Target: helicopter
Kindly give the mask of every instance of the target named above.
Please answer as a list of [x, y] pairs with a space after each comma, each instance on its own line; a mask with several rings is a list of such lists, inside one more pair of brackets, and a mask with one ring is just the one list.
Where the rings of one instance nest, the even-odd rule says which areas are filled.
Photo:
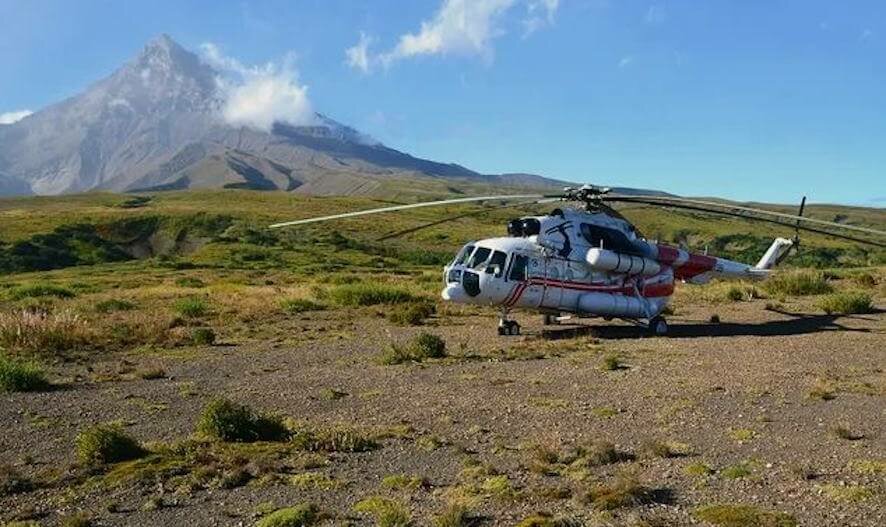
[[[605, 186], [566, 187], [561, 193], [469, 197], [391, 206], [273, 224], [271, 229], [409, 209], [478, 202], [514, 203], [499, 206], [509, 207], [556, 202], [578, 203], [579, 207], [556, 208], [550, 214], [517, 218], [507, 222], [507, 236], [469, 241], [443, 269], [442, 299], [447, 302], [497, 307], [500, 311], [498, 330], [499, 335], [520, 335], [520, 325], [508, 315], [516, 308], [542, 313], [545, 324], [554, 324], [572, 317], [588, 318], [621, 319], [645, 326], [651, 335], [664, 337], [669, 331], [663, 314], [675, 290], [675, 283], [704, 284], [715, 278], [763, 279], [794, 250], [799, 249], [799, 231], [812, 232], [885, 248], [886, 232], [864, 227], [804, 217], [805, 196], [796, 215], [721, 202], [664, 195], [613, 194]], [[647, 239], [608, 203], [633, 203], [731, 216], [790, 227], [796, 232], [793, 238], [777, 237], [754, 265], [686, 250]], [[474, 212], [440, 220], [383, 237], [387, 239], [478, 212]], [[854, 233], [863, 233], [869, 236], [863, 239]]]

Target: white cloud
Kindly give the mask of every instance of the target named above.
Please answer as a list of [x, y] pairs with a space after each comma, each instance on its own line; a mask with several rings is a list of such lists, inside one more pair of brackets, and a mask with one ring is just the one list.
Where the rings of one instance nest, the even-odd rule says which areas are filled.
[[0, 113], [0, 124], [12, 124], [19, 121], [24, 118], [32, 114], [34, 112], [27, 110], [22, 110], [3, 113]]
[[374, 39], [361, 31], [359, 42], [354, 46], [346, 50], [346, 61], [349, 66], [358, 69], [364, 73], [370, 72], [370, 59], [368, 49]]
[[316, 117], [307, 95], [308, 87], [299, 83], [297, 71], [294, 66], [294, 55], [289, 55], [279, 63], [269, 62], [260, 66], [248, 66], [231, 57], [225, 56], [213, 43], [201, 44], [204, 59], [222, 74], [217, 80], [220, 93], [223, 99], [222, 115], [227, 123], [237, 126], [247, 126], [269, 132], [275, 122], [281, 122], [296, 126], [316, 124]]
[[523, 22], [526, 35], [553, 23], [555, 14], [559, 6], [559, 0], [443, 0], [441, 6], [431, 19], [422, 22], [418, 31], [401, 35], [393, 49], [374, 55], [367, 49], [373, 40], [362, 32], [358, 44], [346, 50], [347, 64], [366, 73], [378, 64], [387, 67], [399, 60], [426, 55], [449, 55], [478, 56], [490, 62], [494, 54], [493, 40], [505, 33], [506, 15], [515, 5], [526, 5], [526, 15]]
[[627, 68], [629, 66], [634, 62], [634, 58], [632, 55], [628, 55], [626, 56], [625, 56], [620, 60], [618, 64], [618, 68], [621, 69]]
[[554, 24], [555, 16], [559, 6], [559, 0], [529, 0], [527, 4], [527, 17], [523, 20], [524, 30], [524, 38], [541, 29], [547, 26], [551, 26]]

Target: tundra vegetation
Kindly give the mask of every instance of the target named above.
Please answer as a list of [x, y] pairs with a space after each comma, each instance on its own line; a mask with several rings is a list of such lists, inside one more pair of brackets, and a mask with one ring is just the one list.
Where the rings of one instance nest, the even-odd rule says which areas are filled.
[[[885, 396], [882, 313], [886, 296], [886, 253], [810, 235], [786, 272], [762, 283], [718, 282], [698, 287], [678, 286], [669, 320], [678, 333], [673, 339], [640, 338], [642, 331], [616, 321], [610, 329], [543, 335], [536, 317], [517, 314], [526, 329], [521, 337], [498, 337], [493, 310], [440, 302], [441, 267], [465, 241], [502, 234], [507, 219], [545, 209], [492, 210], [379, 243], [381, 236], [484, 206], [451, 207], [273, 231], [264, 226], [282, 220], [382, 206], [371, 198], [308, 198], [289, 194], [231, 191], [157, 193], [144, 200], [110, 194], [0, 200], [0, 416], [4, 425], [0, 469], [0, 525], [34, 522], [56, 525], [175, 524], [185, 518], [263, 526], [346, 524], [462, 526], [486, 524], [535, 526], [691, 524], [720, 526], [874, 524], [883, 495], [882, 423], [868, 414]], [[633, 206], [627, 214], [648, 237], [728, 257], [755, 262], [779, 228]], [[810, 215], [883, 228], [886, 214], [879, 209], [809, 206]], [[395, 202], [443, 197], [417, 186], [394, 197]]]

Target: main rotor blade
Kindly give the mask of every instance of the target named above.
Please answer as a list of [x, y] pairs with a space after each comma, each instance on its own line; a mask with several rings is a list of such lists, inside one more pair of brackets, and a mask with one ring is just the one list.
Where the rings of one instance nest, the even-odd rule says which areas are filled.
[[459, 219], [483, 214], [506, 208], [514, 208], [529, 205], [548, 203], [556, 201], [560, 201], [560, 198], [546, 198], [537, 200], [525, 201], [512, 204], [502, 205], [486, 208], [448, 217], [414, 227], [393, 232], [380, 237], [375, 241], [382, 241], [398, 237], [415, 232], [451, 221]]
[[[677, 206], [674, 204], [684, 204], [746, 212], [780, 218], [797, 222], [810, 223], [882, 236], [886, 237], [886, 232], [875, 229], [826, 221], [808, 217], [743, 206], [688, 198], [642, 195], [638, 196], [622, 195], [603, 195], [600, 200], [607, 201], [633, 202], [657, 205]], [[761, 219], [751, 217], [751, 219]]]
[[367, 215], [404, 210], [445, 205], [495, 200], [538, 199], [547, 197], [548, 196], [537, 194], [532, 194], [528, 195], [506, 195], [458, 198], [385, 207], [332, 215], [278, 223], [269, 226], [269, 228], [278, 228], [288, 226], [299, 225]]
[[[691, 203], [698, 201], [681, 198], [667, 203], [660, 200], [649, 200], [647, 196], [611, 196], [605, 198], [610, 201], [635, 203], [711, 213], [770, 223], [796, 229], [864, 244], [882, 247], [886, 247], [886, 243], [833, 232], [818, 228], [795, 224], [796, 216], [778, 213], [772, 213], [777, 216], [770, 218], [752, 216], [747, 213], [750, 211], [771, 212], [744, 207], [737, 207], [733, 210], [722, 210], [717, 208], [698, 205]], [[846, 225], [818, 220], [813, 223], [823, 223], [830, 226], [843, 227]], [[886, 233], [872, 229], [863, 229], [867, 232], [886, 236]], [[780, 216], [788, 216], [788, 219], [781, 219]], [[803, 221], [810, 219], [802, 217]]]

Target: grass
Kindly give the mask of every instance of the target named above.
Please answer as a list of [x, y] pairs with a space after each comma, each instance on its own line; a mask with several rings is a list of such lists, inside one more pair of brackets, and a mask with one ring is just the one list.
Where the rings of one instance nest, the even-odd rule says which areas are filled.
[[342, 483], [332, 478], [325, 474], [318, 472], [308, 472], [300, 474], [296, 474], [290, 477], [289, 483], [295, 487], [302, 490], [332, 490], [340, 487]]
[[136, 304], [127, 300], [113, 299], [109, 299], [107, 300], [100, 301], [95, 304], [95, 312], [106, 314], [123, 311], [129, 311], [136, 308]]
[[602, 361], [600, 365], [600, 369], [604, 371], [615, 371], [627, 368], [622, 362], [621, 357], [617, 354], [612, 353], [605, 356]]
[[191, 341], [194, 345], [203, 346], [210, 346], [214, 344], [216, 339], [216, 333], [210, 328], [200, 327], [192, 330], [191, 335]]
[[198, 318], [206, 315], [209, 311], [209, 305], [206, 299], [201, 297], [187, 297], [177, 300], [173, 305], [173, 310], [182, 317], [189, 318]]
[[75, 440], [77, 457], [79, 461], [85, 465], [90, 466], [121, 462], [140, 458], [146, 455], [147, 451], [134, 439], [124, 433], [120, 425], [108, 423], [92, 426], [82, 431], [77, 435]]
[[37, 355], [53, 355], [79, 348], [89, 342], [92, 336], [89, 326], [82, 317], [70, 311], [66, 311], [51, 313], [23, 311], [0, 312], [0, 347], [6, 348], [7, 352]]
[[58, 285], [43, 283], [35, 283], [16, 287], [9, 291], [8, 296], [11, 300], [21, 300], [29, 298], [36, 298], [51, 297], [63, 299], [73, 298], [77, 295], [70, 289]]
[[292, 444], [301, 449], [309, 451], [338, 452], [363, 452], [374, 450], [378, 445], [373, 438], [355, 429], [343, 427], [334, 427], [325, 429], [299, 431], [292, 436]]
[[850, 469], [854, 472], [861, 474], [875, 475], [882, 474], [886, 474], [886, 459], [861, 459], [857, 460], [853, 460], [849, 465]]
[[592, 505], [596, 510], [610, 510], [642, 504], [651, 501], [650, 493], [648, 489], [640, 483], [636, 476], [627, 473], [623, 473], [618, 475], [609, 482], [592, 484], [583, 497], [583, 501]]
[[61, 519], [60, 524], [61, 527], [89, 527], [93, 525], [93, 521], [89, 515], [85, 513], [76, 513], [71, 515], [65, 516]]
[[393, 474], [383, 478], [381, 484], [383, 487], [395, 490], [407, 490], [414, 491], [426, 485], [424, 478], [416, 476], [410, 476], [403, 474]]
[[286, 313], [291, 314], [297, 314], [305, 312], [326, 310], [326, 306], [313, 300], [298, 298], [289, 298], [281, 301], [280, 304], [281, 309]]
[[405, 346], [393, 345], [389, 346], [379, 357], [379, 362], [386, 365], [390, 365], [399, 364], [407, 362], [421, 362], [427, 359], [446, 357], [446, 345], [443, 339], [435, 335], [427, 333], [421, 333], [414, 338]]
[[729, 432], [729, 436], [733, 439], [740, 442], [746, 442], [754, 439], [757, 437], [757, 433], [753, 430], [744, 428], [739, 428], [735, 429], [731, 429]]
[[417, 326], [421, 324], [436, 311], [434, 304], [427, 302], [412, 302], [397, 306], [390, 310], [387, 315], [387, 319], [392, 323], [403, 326]]
[[749, 505], [720, 504], [701, 507], [693, 510], [693, 517], [720, 527], [794, 527], [798, 524], [793, 517], [785, 513], [765, 510]]
[[689, 475], [695, 476], [699, 477], [708, 476], [714, 473], [714, 470], [708, 465], [702, 462], [695, 462], [688, 465], [684, 468], [684, 472]]
[[837, 438], [850, 441], [854, 441], [864, 439], [864, 434], [852, 431], [848, 426], [844, 425], [835, 425], [829, 431]]
[[0, 497], [3, 497], [32, 490], [34, 487], [33, 483], [27, 478], [23, 476], [13, 467], [6, 465], [0, 465]]
[[0, 391], [11, 392], [26, 392], [43, 391], [52, 387], [46, 378], [43, 368], [34, 362], [27, 362], [6, 357], [0, 354]]
[[205, 282], [199, 278], [186, 276], [187, 277], [180, 277], [175, 280], [175, 285], [180, 287], [191, 288], [201, 288], [206, 287]]
[[256, 525], [256, 527], [308, 527], [315, 524], [319, 519], [319, 515], [317, 507], [312, 504], [305, 503], [296, 506], [280, 509], [261, 519]]
[[449, 506], [440, 513], [434, 517], [432, 523], [433, 527], [467, 527], [473, 524], [474, 519], [467, 507], [461, 505], [455, 504]]
[[822, 494], [835, 501], [850, 502], [857, 502], [866, 500], [872, 497], [874, 494], [872, 490], [866, 486], [858, 484], [837, 485], [837, 484], [816, 485], [816, 489]]
[[751, 464], [746, 462], [742, 462], [722, 468], [719, 473], [726, 479], [741, 479], [750, 476], [753, 472]]
[[217, 398], [212, 401], [203, 409], [197, 425], [197, 433], [205, 437], [230, 442], [278, 441], [288, 439], [289, 433], [279, 416], [265, 414], [258, 414], [248, 407], [222, 398]]
[[827, 314], [838, 314], [842, 315], [871, 313], [873, 309], [871, 296], [866, 293], [858, 291], [851, 291], [849, 292], [840, 292], [824, 296], [818, 300], [817, 306]]
[[334, 287], [327, 292], [329, 298], [338, 305], [352, 307], [385, 304], [394, 304], [415, 301], [414, 295], [404, 289], [382, 284], [359, 283], [341, 285]]
[[688, 445], [678, 443], [670, 441], [662, 441], [653, 439], [644, 441], [641, 445], [639, 451], [644, 455], [648, 457], [671, 458], [683, 457], [689, 454], [689, 449]]
[[764, 290], [773, 295], [790, 296], [802, 296], [826, 294], [832, 292], [833, 288], [827, 281], [823, 273], [818, 271], [803, 270], [778, 273], [773, 275], [763, 283]]
[[412, 524], [412, 519], [409, 511], [404, 505], [397, 501], [392, 499], [378, 496], [373, 496], [360, 501], [355, 505], [354, 510], [359, 513], [371, 516], [374, 520], [377, 527], [405, 527]]
[[137, 371], [137, 375], [142, 379], [147, 380], [154, 380], [166, 378], [166, 373], [164, 369], [160, 367], [151, 367]]

